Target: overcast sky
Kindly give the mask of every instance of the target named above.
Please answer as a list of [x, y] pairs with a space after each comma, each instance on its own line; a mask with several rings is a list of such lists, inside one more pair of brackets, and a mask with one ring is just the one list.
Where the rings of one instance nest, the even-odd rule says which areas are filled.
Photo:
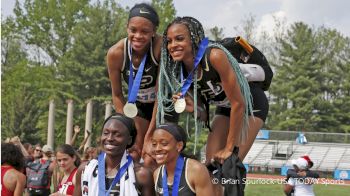
[[[178, 16], [192, 16], [198, 19], [207, 29], [216, 26], [224, 28], [224, 32], [226, 36], [234, 35], [235, 32], [233, 27], [239, 25], [243, 19], [251, 14], [256, 17], [256, 23], [259, 28], [271, 32], [273, 28], [273, 15], [279, 17], [286, 17], [288, 23], [298, 21], [302, 21], [312, 26], [318, 27], [322, 25], [327, 27], [334, 28], [346, 36], [350, 36], [350, 0], [173, 0]], [[12, 13], [15, 0], [1, 0], [1, 4], [2, 17], [7, 16]], [[150, 0], [117, 0], [123, 7], [127, 6], [132, 7], [135, 3], [146, 2], [150, 2]], [[19, 0], [22, 2], [25, 0]]]

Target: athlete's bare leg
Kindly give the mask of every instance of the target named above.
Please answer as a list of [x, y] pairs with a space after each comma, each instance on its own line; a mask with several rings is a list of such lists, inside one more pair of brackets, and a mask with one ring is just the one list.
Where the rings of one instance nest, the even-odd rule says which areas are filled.
[[129, 150], [130, 155], [132, 156], [134, 161], [139, 162], [141, 157], [141, 152], [143, 148], [143, 144], [145, 135], [149, 126], [149, 121], [145, 119], [141, 118], [137, 116], [137, 117], [134, 118], [135, 124], [136, 130], [137, 128], [137, 134], [135, 143]]
[[239, 145], [239, 151], [238, 155], [240, 160], [243, 161], [253, 144], [256, 137], [259, 131], [262, 127], [264, 123], [263, 120], [257, 117], [254, 117], [254, 119], [251, 115], [249, 118], [249, 122], [248, 137], [245, 143]]
[[206, 148], [206, 165], [209, 165], [211, 160], [212, 159], [214, 154], [225, 147], [228, 133], [229, 125], [229, 117], [221, 115], [215, 115], [213, 119], [211, 127], [212, 131], [208, 134], [208, 138]]

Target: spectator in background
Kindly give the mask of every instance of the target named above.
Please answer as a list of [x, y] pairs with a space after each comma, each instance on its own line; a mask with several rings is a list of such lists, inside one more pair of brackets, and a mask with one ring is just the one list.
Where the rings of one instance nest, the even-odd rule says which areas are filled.
[[12, 138], [8, 141], [10, 142], [17, 146], [21, 151], [21, 152], [24, 156], [25, 166], [28, 163], [33, 161], [34, 159], [32, 155], [33, 153], [31, 152], [33, 152], [31, 144], [27, 143], [24, 146], [21, 142], [19, 137], [17, 136], [16, 136]]
[[58, 191], [50, 195], [51, 196], [73, 195], [74, 190], [76, 182], [76, 171], [80, 164], [80, 159], [78, 155], [72, 146], [67, 144], [63, 144], [57, 148], [56, 157], [56, 158], [58, 165], [63, 172], [64, 173], [63, 178], [58, 180], [59, 181], [60, 181], [57, 188]]
[[[86, 129], [87, 134], [86, 138], [85, 136], [81, 144], [77, 150], [77, 152], [81, 153], [88, 139], [91, 135], [91, 131], [87, 130]], [[71, 146], [74, 146], [77, 136], [78, 135], [80, 131], [80, 127], [79, 125], [75, 125], [74, 128], [74, 134], [70, 143]]]
[[308, 142], [306, 138], [304, 133], [299, 132], [298, 135], [297, 139], [296, 137], [296, 142], [299, 144], [307, 144]]
[[97, 148], [93, 147], [87, 147], [84, 152], [82, 158], [82, 162], [90, 161], [91, 160], [97, 158], [98, 153]]
[[22, 195], [23, 194], [26, 182], [26, 178], [24, 174], [22, 172], [24, 168], [24, 157], [19, 148], [18, 147], [11, 143], [2, 143], [1, 146], [1, 195], [4, 196]]
[[[33, 196], [45, 195], [49, 195], [50, 193], [51, 178], [53, 171], [55, 167], [55, 163], [52, 159], [53, 155], [53, 151], [51, 147], [47, 145], [44, 145], [42, 149], [38, 147], [36, 147], [37, 152], [42, 151], [42, 158], [37, 159], [27, 165], [26, 174], [27, 172], [27, 181], [28, 195]], [[45, 173], [45, 176], [40, 175], [39, 178], [37, 172], [34, 172], [39, 169], [37, 168], [43, 168], [42, 173]], [[46, 180], [37, 180], [41, 178]]]
[[319, 177], [318, 174], [312, 173], [309, 172], [309, 176], [308, 173], [309, 167], [313, 165], [313, 163], [308, 156], [304, 156], [292, 161], [294, 169], [294, 173], [290, 171], [287, 171], [287, 184], [284, 185], [284, 191], [286, 195], [290, 195], [290, 193], [294, 191], [294, 195], [297, 196], [314, 196], [313, 187], [313, 179]]
[[34, 147], [33, 155], [34, 161], [39, 160], [41, 157], [42, 159], [43, 154], [42, 153], [42, 148], [40, 144], [36, 144]]

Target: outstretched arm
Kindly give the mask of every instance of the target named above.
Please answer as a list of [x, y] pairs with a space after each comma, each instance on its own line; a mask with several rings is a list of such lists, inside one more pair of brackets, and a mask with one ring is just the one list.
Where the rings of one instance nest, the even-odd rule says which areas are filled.
[[74, 128], [74, 134], [71, 140], [70, 145], [73, 146], [76, 140], [77, 136], [80, 131], [80, 129], [79, 125], [75, 125]]
[[80, 146], [78, 150], [80, 153], [82, 151], [87, 141], [91, 134], [92, 133], [88, 130], [86, 130], [87, 134], [88, 134], [87, 137], [85, 137]]
[[28, 157], [29, 155], [27, 151], [22, 144], [19, 137], [17, 136], [16, 136], [12, 138], [11, 137], [10, 142], [11, 142], [15, 145], [19, 147], [23, 155], [23, 156]]

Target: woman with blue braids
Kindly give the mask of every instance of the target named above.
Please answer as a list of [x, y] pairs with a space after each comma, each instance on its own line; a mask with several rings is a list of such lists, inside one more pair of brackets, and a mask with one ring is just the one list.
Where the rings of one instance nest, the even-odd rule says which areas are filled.
[[[214, 161], [223, 164], [225, 160], [231, 156], [234, 152], [237, 153], [237, 147], [245, 140], [248, 127], [248, 114], [252, 113], [251, 97], [248, 83], [244, 76], [241, 72], [238, 63], [235, 59], [222, 45], [208, 41], [205, 37], [203, 28], [199, 21], [191, 17], [179, 17], [169, 24], [163, 35], [163, 43], [161, 51], [161, 63], [158, 87], [158, 102], [164, 104], [158, 104], [158, 123], [162, 123], [163, 119], [164, 113], [175, 109], [177, 112], [181, 112], [185, 109], [189, 112], [194, 112], [195, 119], [199, 118], [202, 108], [197, 105], [200, 101], [207, 107], [203, 109], [209, 111], [209, 105], [216, 105], [216, 110], [211, 125], [206, 148], [206, 164], [208, 165]], [[186, 98], [188, 89], [193, 89], [193, 105], [191, 99]], [[173, 96], [169, 98], [167, 89], [171, 89]], [[229, 109], [229, 113], [222, 112]]]

